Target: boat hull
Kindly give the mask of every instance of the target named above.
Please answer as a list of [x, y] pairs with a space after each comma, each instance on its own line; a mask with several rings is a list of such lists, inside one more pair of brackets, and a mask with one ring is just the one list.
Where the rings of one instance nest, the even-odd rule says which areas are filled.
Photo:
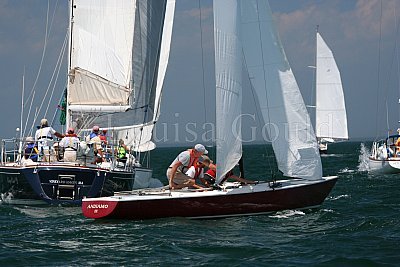
[[282, 186], [275, 187], [268, 183], [262, 183], [255, 185], [240, 186], [232, 189], [206, 191], [200, 192], [168, 191], [170, 190], [156, 192], [152, 191], [146, 193], [145, 191], [139, 192], [134, 196], [117, 195], [112, 197], [93, 199], [83, 199], [82, 204], [82, 211], [85, 217], [97, 219], [103, 218], [124, 219], [149, 219], [171, 217], [204, 218], [237, 216], [244, 215], [260, 214], [292, 209], [301, 209], [315, 207], [321, 205], [330, 192], [337, 181], [337, 177], [329, 177], [317, 182], [281, 181], [276, 182]]
[[83, 197], [94, 197], [111, 196], [117, 191], [139, 188], [135, 182], [135, 176], [140, 176], [142, 181], [146, 178], [150, 179], [152, 175], [152, 171], [145, 168], [135, 168], [133, 172], [113, 171], [96, 167], [74, 166], [51, 164], [47, 165], [41, 164], [40, 165], [24, 166], [0, 166], [0, 184], [1, 200], [6, 203], [15, 204], [61, 204], [80, 205]]
[[375, 159], [371, 157], [369, 157], [369, 170], [372, 172], [377, 172], [381, 173], [390, 174], [400, 173], [400, 158], [392, 158], [384, 160], [379, 159]]

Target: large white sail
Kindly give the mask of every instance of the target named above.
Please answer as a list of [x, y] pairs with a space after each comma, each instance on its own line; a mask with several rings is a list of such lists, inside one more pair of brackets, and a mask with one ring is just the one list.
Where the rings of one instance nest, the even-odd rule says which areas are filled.
[[[138, 38], [134, 46], [134, 67], [136, 75], [134, 86], [135, 86], [135, 101], [132, 112], [128, 112], [124, 117], [131, 117], [129, 121], [133, 122], [130, 126], [121, 128], [114, 128], [117, 133], [117, 139], [124, 139], [126, 143], [130, 144], [135, 151], [141, 152], [151, 150], [155, 148], [155, 144], [152, 142], [154, 127], [159, 117], [163, 84], [168, 64], [169, 58], [175, 7], [175, 0], [160, 1], [158, 0], [149, 0], [145, 6], [146, 1], [142, 1], [139, 7], [141, 20], [137, 25], [145, 25], [150, 22], [154, 24], [152, 31], [141, 31], [141, 38]], [[155, 14], [149, 15], [149, 8], [155, 12], [161, 12], [161, 10], [165, 10], [161, 21], [149, 21], [154, 20]], [[153, 58], [147, 54], [152, 54], [157, 56]], [[156, 25], [163, 26], [158, 30]], [[166, 5], [164, 8], [161, 4]], [[154, 45], [158, 42], [158, 46]], [[145, 51], [150, 51], [145, 54]]]
[[322, 167], [316, 139], [305, 105], [298, 86], [285, 54], [273, 21], [271, 10], [266, 0], [242, 0], [242, 35], [244, 56], [252, 85], [259, 101], [259, 106], [265, 122], [264, 128], [272, 142], [273, 147], [278, 166], [285, 176], [303, 178], [313, 180], [322, 178]]
[[121, 0], [117, 1], [109, 0], [74, 0], [72, 10], [72, 28], [70, 68], [70, 82], [68, 90], [68, 101], [69, 109], [76, 110], [73, 105], [101, 106], [127, 106], [130, 93], [130, 83], [132, 67], [132, 52], [135, 10], [136, 1], [128, 0]]
[[214, 0], [213, 4], [214, 12], [214, 31], [215, 53], [216, 94], [216, 135], [217, 157], [217, 182], [220, 182], [224, 175], [236, 165], [242, 156], [241, 119], [240, 120], [242, 100], [242, 52], [240, 30], [240, 0]]
[[[156, 145], [151, 141], [155, 122], [158, 121], [163, 83], [167, 67], [169, 55], [175, 6], [175, 0], [143, 0], [139, 1], [125, 0], [121, 1], [107, 0], [96, 1], [92, 0], [75, 0], [73, 9], [72, 44], [78, 42], [83, 32], [87, 35], [95, 37], [88, 43], [96, 46], [95, 50], [98, 60], [94, 60], [89, 51], [85, 56], [73, 46], [71, 50], [71, 77], [68, 92], [68, 108], [71, 113], [70, 121], [79, 121], [80, 128], [90, 128], [94, 123], [110, 130], [113, 140], [122, 139], [136, 151], [147, 151], [153, 149]], [[108, 60], [108, 55], [110, 48], [108, 42], [115, 43], [120, 42], [119, 46], [127, 49], [123, 54], [119, 49], [116, 53], [118, 60]], [[105, 25], [103, 21], [91, 22], [96, 19], [102, 20], [102, 13], [107, 13], [108, 20], [113, 21], [112, 25]], [[111, 95], [111, 90], [104, 85], [115, 87], [121, 96], [117, 102], [115, 94]], [[106, 67], [99, 66], [99, 60], [108, 61]], [[92, 95], [102, 95], [101, 101], [95, 99]], [[86, 10], [86, 6], [95, 7], [94, 11]], [[76, 21], [86, 26], [75, 27]], [[121, 32], [121, 37], [118, 41], [114, 38], [119, 37]], [[86, 74], [83, 79], [81, 73]], [[86, 44], [84, 48], [91, 46]], [[121, 25], [116, 23], [122, 21]]]
[[327, 45], [320, 34], [317, 31], [317, 44], [316, 67], [316, 133], [317, 137], [321, 138], [344, 139], [348, 139], [347, 119], [344, 96], [341, 79], [340, 72], [338, 68], [332, 52]]

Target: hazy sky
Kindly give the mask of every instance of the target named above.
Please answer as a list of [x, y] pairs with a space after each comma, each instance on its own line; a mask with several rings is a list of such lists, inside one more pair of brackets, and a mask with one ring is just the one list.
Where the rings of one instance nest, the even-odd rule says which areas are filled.
[[[341, 72], [348, 116], [349, 135], [351, 139], [370, 137], [371, 140], [378, 134], [382, 137], [386, 131], [386, 102], [388, 107], [390, 129], [398, 129], [399, 111], [399, 49], [395, 49], [398, 38], [396, 24], [400, 18], [400, 0], [327, 0], [323, 1], [289, 0], [269, 0], [285, 51], [300, 87], [304, 99], [307, 104], [312, 104], [313, 70], [306, 66], [315, 65], [315, 26], [319, 25], [320, 32], [334, 53]], [[203, 134], [202, 124], [214, 121], [214, 105], [215, 101], [213, 67], [212, 0], [200, 1], [201, 13], [198, 0], [177, 0], [172, 44], [168, 71], [165, 79], [160, 121], [158, 123], [157, 138], [170, 143], [176, 140], [180, 142], [193, 141], [194, 136]], [[20, 123], [22, 76], [25, 68], [25, 89], [27, 95], [34, 85], [42, 57], [45, 37], [48, 0], [0, 0], [0, 62], [1, 66], [0, 113], [0, 137], [12, 137]], [[44, 59], [36, 87], [35, 99], [31, 113], [39, 106], [53, 74], [54, 68], [67, 32], [68, 9], [66, 0], [51, 0], [49, 22], [51, 26]], [[53, 99], [50, 103], [47, 116], [51, 121], [61, 93], [65, 87], [66, 65], [61, 68]], [[251, 115], [255, 113], [252, 97], [244, 95], [244, 112], [249, 113], [245, 135], [249, 134], [249, 128], [256, 125], [255, 120]], [[49, 101], [45, 101], [42, 111], [46, 109]]]

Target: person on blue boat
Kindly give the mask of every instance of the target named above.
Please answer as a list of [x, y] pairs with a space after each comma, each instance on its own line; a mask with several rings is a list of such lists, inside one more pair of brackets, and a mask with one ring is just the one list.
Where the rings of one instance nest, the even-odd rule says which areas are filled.
[[50, 146], [52, 145], [54, 137], [63, 138], [64, 136], [65, 135], [59, 133], [52, 128], [52, 127], [48, 125], [48, 120], [45, 118], [43, 118], [40, 123], [40, 128], [36, 131], [35, 136], [35, 140], [37, 143], [38, 149], [45, 161], [47, 155], [50, 155]]
[[124, 139], [120, 139], [119, 142], [118, 147], [117, 147], [115, 152], [117, 157], [117, 161], [124, 163], [126, 163], [127, 159], [127, 155], [128, 149], [123, 140]]
[[166, 174], [169, 181], [169, 185], [170, 189], [180, 189], [185, 187], [189, 187], [202, 188], [195, 184], [195, 180], [185, 174], [187, 170], [191, 167], [195, 165], [198, 160], [203, 154], [207, 154], [208, 152], [202, 144], [197, 144], [192, 148], [187, 150], [180, 153], [174, 160], [170, 165], [167, 170]]
[[35, 162], [39, 161], [38, 160], [38, 156], [39, 152], [37, 145], [36, 145], [33, 137], [27, 137], [26, 140], [27, 143], [24, 150], [24, 156], [26, 160], [29, 159]]
[[65, 148], [64, 149], [64, 154], [63, 158], [64, 162], [72, 162], [76, 161], [77, 157], [77, 149], [78, 151], [80, 141], [78, 137], [75, 133], [73, 128], [69, 128], [66, 135], [59, 143], [59, 147]]
[[92, 132], [87, 136], [86, 137], [86, 142], [88, 145], [92, 145], [93, 147], [95, 158], [94, 162], [92, 163], [100, 163], [104, 161], [103, 156], [103, 149], [101, 143], [102, 143], [100, 137], [100, 130], [99, 126], [95, 125], [94, 127], [93, 125]]

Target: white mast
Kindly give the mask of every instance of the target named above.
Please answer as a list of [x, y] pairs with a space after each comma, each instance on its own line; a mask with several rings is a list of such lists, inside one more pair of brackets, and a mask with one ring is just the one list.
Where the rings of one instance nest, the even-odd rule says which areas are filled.
[[[68, 49], [69, 53], [68, 58], [68, 65], [67, 69], [68, 75], [68, 79], [70, 78], [71, 60], [71, 55], [72, 39], [73, 19], [73, 12], [74, 0], [69, 0], [70, 3], [69, 8], [69, 40]], [[66, 129], [67, 129], [71, 126], [70, 117], [70, 112], [68, 106], [69, 92], [70, 82], [67, 82], [67, 88], [66, 107]]]

